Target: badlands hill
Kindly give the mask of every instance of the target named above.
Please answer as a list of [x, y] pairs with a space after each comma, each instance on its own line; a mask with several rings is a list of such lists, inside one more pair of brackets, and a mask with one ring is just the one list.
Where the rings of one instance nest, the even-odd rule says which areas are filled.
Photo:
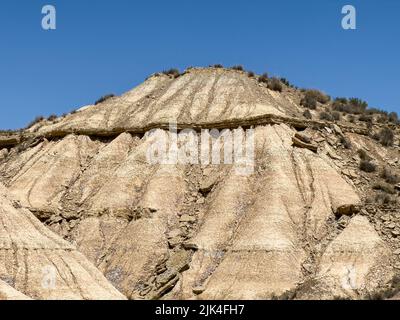
[[[142, 84], [121, 96], [108, 98], [64, 116], [41, 120], [21, 132], [0, 132], [0, 299], [338, 299], [396, 298], [400, 280], [400, 214], [398, 198], [400, 187], [399, 127], [395, 115], [368, 108], [361, 100], [332, 99], [317, 91], [298, 90], [286, 82], [238, 70], [211, 67], [190, 69], [181, 74], [170, 72], [153, 75]], [[253, 173], [238, 176], [235, 164], [150, 164], [146, 157], [151, 141], [147, 132], [167, 130], [171, 122], [176, 122], [178, 129], [193, 128], [199, 136], [202, 129], [254, 129], [255, 152]], [[44, 279], [49, 270], [55, 274], [49, 285]]]

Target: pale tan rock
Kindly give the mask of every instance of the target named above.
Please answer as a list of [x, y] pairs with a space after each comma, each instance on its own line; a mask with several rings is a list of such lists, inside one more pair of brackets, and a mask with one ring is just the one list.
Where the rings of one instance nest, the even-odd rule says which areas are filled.
[[307, 143], [301, 140], [296, 137], [293, 137], [292, 139], [294, 147], [295, 146], [301, 148], [305, 148], [310, 150], [317, 153], [318, 147], [310, 143]]
[[[99, 105], [95, 106], [88, 106], [84, 109], [68, 116], [57, 123], [43, 126], [39, 129], [39, 133], [84, 131], [88, 133], [112, 131], [116, 128], [134, 128], [143, 127], [162, 121], [177, 121], [191, 123], [203, 123], [218, 121], [227, 121], [235, 119], [243, 119], [266, 114], [287, 115], [297, 112], [298, 106], [285, 96], [262, 87], [256, 86], [257, 80], [249, 77], [245, 74], [231, 70], [215, 69], [194, 69], [176, 79], [163, 75], [151, 77], [141, 85], [119, 97], [107, 100]], [[156, 99], [151, 99], [152, 95]]]
[[22, 293], [16, 290], [12, 287], [10, 286], [6, 283], [1, 280], [0, 281], [0, 300], [31, 300], [31, 299]]
[[[19, 200], [24, 207], [31, 208], [45, 214], [51, 212], [57, 212], [62, 195], [68, 186], [73, 183], [78, 176], [88, 160], [89, 155], [94, 154], [97, 150], [97, 144], [91, 141], [90, 138], [83, 136], [75, 136], [69, 135], [59, 142], [43, 143], [37, 147], [32, 157], [26, 156], [27, 161], [23, 163], [19, 170], [8, 182], [8, 189], [10, 194], [14, 199]], [[32, 179], [33, 175], [38, 178]]]
[[[283, 125], [256, 128], [256, 147], [260, 162], [265, 164], [267, 170], [259, 178], [235, 176], [233, 168], [217, 189], [210, 205], [210, 210], [204, 215], [198, 234], [186, 245], [196, 249], [189, 270], [183, 274], [181, 282], [175, 290], [175, 298], [194, 298], [193, 294], [202, 299], [266, 299], [277, 296], [295, 288], [302, 279], [301, 266], [306, 257], [300, 238], [305, 234], [311, 238], [324, 236], [327, 218], [339, 207], [347, 203], [359, 203], [359, 198], [349, 185], [343, 180], [337, 172], [316, 155], [308, 150], [291, 148], [292, 133], [287, 127]], [[205, 288], [201, 293], [193, 288]], [[253, 188], [257, 193], [250, 193]], [[340, 195], [344, 189], [346, 194]], [[247, 202], [255, 204], [249, 206]]]
[[[293, 289], [302, 278], [301, 265], [305, 258], [302, 238], [320, 239], [327, 233], [326, 222], [336, 212], [359, 205], [359, 196], [323, 158], [307, 149], [292, 148], [292, 139], [295, 132], [286, 125], [256, 127], [256, 162], [264, 169], [260, 175], [240, 176], [232, 165], [220, 165], [217, 175], [207, 174], [211, 180], [206, 187], [207, 209], [199, 215], [184, 215], [180, 212], [190, 180], [186, 179], [185, 166], [175, 165], [150, 165], [145, 158], [151, 141], [147, 138], [136, 138], [124, 133], [107, 144], [82, 137], [69, 136], [58, 142], [43, 143], [23, 153], [15, 162], [5, 164], [16, 174], [7, 181], [14, 196], [18, 196], [22, 206], [27, 206], [43, 217], [60, 214], [62, 219], [77, 219], [73, 224], [64, 222], [50, 224], [52, 229], [69, 238], [106, 276], [117, 288], [130, 298], [156, 297], [173, 283], [179, 282], [180, 292], [173, 292], [177, 297], [193, 297], [193, 287], [205, 285], [200, 297], [254, 298], [265, 299]], [[168, 238], [168, 230], [179, 227], [180, 220], [200, 228], [193, 238], [186, 240], [185, 249], [196, 248], [189, 270], [177, 281], [177, 271], [164, 270], [160, 276], [169, 279], [148, 283], [158, 268], [170, 259], [169, 245], [178, 246], [183, 237]], [[66, 171], [51, 169], [54, 151], [68, 149], [55, 159], [67, 167]], [[36, 188], [39, 180], [48, 192], [31, 199], [32, 190], [39, 193], [44, 188]], [[84, 146], [85, 158], [78, 159], [73, 152]], [[204, 178], [199, 175], [198, 188], [205, 187]], [[249, 264], [258, 265], [261, 259], [265, 264], [249, 268]], [[264, 286], [266, 274], [271, 285]], [[37, 171], [44, 171], [46, 175], [38, 175]], [[234, 284], [230, 281], [244, 278]], [[48, 211], [43, 215], [44, 205]], [[195, 197], [194, 202], [201, 204]], [[67, 184], [63, 189], [60, 184]]]
[[388, 248], [365, 217], [355, 216], [350, 222], [346, 228], [327, 248], [321, 260], [317, 277], [323, 284], [328, 292], [330, 297], [357, 297], [357, 293], [364, 294], [372, 293], [376, 289], [389, 281], [392, 275], [389, 265], [389, 260], [391, 253]]
[[[87, 106], [53, 123], [44, 121], [29, 130], [30, 138], [26, 140], [0, 136], [0, 145], [14, 146], [0, 162], [0, 179], [7, 187], [3, 193], [10, 197], [6, 212], [25, 212], [12, 217], [14, 232], [0, 235], [0, 253], [0, 292], [14, 290], [9, 296], [20, 294], [39, 299], [74, 299], [123, 298], [112, 285], [130, 299], [267, 299], [286, 296], [290, 292], [299, 292], [299, 297], [308, 298], [359, 297], [380, 288], [386, 280], [389, 251], [383, 241], [368, 223], [356, 216], [362, 204], [360, 197], [367, 190], [366, 181], [356, 182], [358, 190], [354, 189], [351, 179], [358, 178], [356, 162], [349, 163], [346, 155], [353, 156], [358, 148], [369, 149], [378, 164], [394, 156], [387, 149], [377, 145], [373, 140], [352, 131], [367, 135], [368, 131], [339, 124], [325, 130], [331, 135], [323, 138], [320, 132], [326, 123], [295, 118], [304, 111], [297, 103], [299, 99], [288, 87], [281, 93], [272, 91], [244, 73], [231, 70], [213, 68], [192, 70], [175, 79], [164, 75], [150, 77], [145, 83], [119, 97], [115, 97], [95, 106]], [[167, 137], [167, 147], [172, 144], [172, 135], [164, 133], [169, 121], [176, 121], [184, 128], [255, 128], [255, 156], [254, 171], [248, 175], [237, 175], [238, 166], [230, 164], [198, 165], [149, 163], [147, 156], [155, 139], [149, 133], [150, 128]], [[61, 288], [53, 294], [42, 290], [38, 280], [44, 261], [54, 263], [59, 268]], [[338, 282], [348, 261], [355, 261], [361, 272], [359, 296], [352, 290], [343, 293]], [[14, 270], [15, 261], [29, 260], [29, 278], [25, 280], [25, 270]], [[349, 137], [354, 149], [345, 150], [339, 146], [339, 137], [342, 133]], [[391, 237], [399, 228], [384, 226], [384, 237]], [[26, 222], [26, 217], [40, 231], [38, 236]], [[382, 271], [382, 277], [373, 278], [374, 270]], [[11, 247], [18, 247], [15, 255], [10, 254]], [[34, 219], [28, 208], [45, 224]], [[315, 285], [304, 291], [311, 281]], [[50, 233], [45, 225], [58, 234]]]
[[[168, 260], [169, 256], [167, 234], [169, 225], [178, 223], [178, 216], [179, 204], [183, 199], [183, 193], [186, 188], [182, 172], [178, 167], [167, 165], [161, 165], [157, 171], [151, 178], [147, 184], [146, 190], [139, 202], [139, 206], [143, 208], [152, 208], [151, 216], [132, 221], [119, 235], [117, 239], [111, 244], [105, 258], [100, 264], [100, 268], [112, 283], [130, 298], [138, 298], [142, 287], [142, 283], [148, 281], [158, 267]], [[159, 287], [153, 286], [152, 290], [158, 294]], [[169, 283], [163, 283], [163, 285], [169, 285]], [[176, 272], [171, 276], [175, 276]]]
[[[102, 274], [93, 266], [89, 263], [83, 255], [77, 252], [73, 246], [60, 238], [45, 227], [26, 209], [15, 209], [8, 198], [6, 189], [0, 184], [0, 279], [12, 284], [14, 289], [31, 298], [38, 299], [121, 299], [125, 297], [109, 284]], [[13, 291], [9, 291], [11, 298], [14, 296], [22, 298]]]

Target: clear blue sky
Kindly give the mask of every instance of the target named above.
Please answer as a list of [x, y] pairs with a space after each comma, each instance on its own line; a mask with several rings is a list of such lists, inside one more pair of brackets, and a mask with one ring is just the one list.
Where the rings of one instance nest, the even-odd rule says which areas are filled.
[[[98, 0], [1, 0], [0, 5], [0, 109], [0, 129], [21, 128], [38, 115], [62, 114], [83, 105], [93, 103], [98, 97], [107, 93], [121, 94], [142, 82], [151, 73], [172, 67], [203, 66], [220, 62], [226, 66], [240, 64], [258, 73], [265, 72], [285, 77], [299, 87], [318, 88], [334, 96], [355, 96], [367, 100], [370, 105], [388, 110], [400, 112], [400, 1], [396, 0], [259, 0], [213, 0], [172, 0], [168, 1]], [[44, 4], [53, 4], [57, 10], [57, 31], [44, 31], [41, 27], [41, 9]], [[341, 25], [341, 7], [346, 4], [353, 4], [357, 10], [357, 30], [342, 30]]]

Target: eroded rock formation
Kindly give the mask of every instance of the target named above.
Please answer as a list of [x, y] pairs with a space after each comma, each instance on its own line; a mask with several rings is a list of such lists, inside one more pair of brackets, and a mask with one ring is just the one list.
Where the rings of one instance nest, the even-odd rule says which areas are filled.
[[36, 299], [123, 299], [123, 295], [119, 293], [89, 261], [70, 244], [49, 230], [26, 209], [21, 208], [18, 202], [13, 203], [7, 197], [5, 188], [0, 185], [0, 280], [0, 294], [8, 299], [17, 299], [30, 297]]
[[[375, 158], [382, 162], [398, 150], [382, 148], [363, 134], [368, 130], [361, 127], [301, 119], [302, 109], [294, 91], [276, 93], [242, 72], [212, 68], [191, 70], [177, 79], [162, 75], [154, 76], [138, 87], [120, 97], [111, 98], [98, 105], [86, 107], [53, 123], [41, 123], [20, 134], [19, 139], [4, 138], [0, 161], [1, 200], [0, 207], [0, 298], [69, 299], [184, 299], [366, 298], [386, 285], [395, 274], [397, 241], [386, 237], [366, 201], [367, 179], [358, 171], [356, 150], [347, 150], [340, 144], [346, 138], [359, 148], [374, 148]], [[145, 133], [151, 129], [166, 130], [170, 121], [198, 130], [216, 125], [218, 129], [253, 128], [255, 145], [254, 169], [250, 175], [237, 174], [237, 164], [151, 164], [146, 156], [154, 138]], [[42, 269], [48, 265], [57, 269], [56, 289], [43, 289]]]

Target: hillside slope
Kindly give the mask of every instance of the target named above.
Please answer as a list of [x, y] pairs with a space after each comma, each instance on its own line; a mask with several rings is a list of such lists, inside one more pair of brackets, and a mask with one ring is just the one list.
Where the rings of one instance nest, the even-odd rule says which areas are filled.
[[[318, 113], [329, 110], [331, 103], [319, 103], [308, 119], [303, 116], [305, 109], [300, 102], [305, 93], [284, 85], [282, 92], [272, 90], [264, 83], [242, 71], [219, 68], [192, 69], [180, 76], [154, 75], [132, 91], [51, 121], [45, 120], [18, 134], [0, 135], [0, 181], [3, 185], [0, 211], [11, 225], [0, 228], [0, 239], [6, 256], [15, 245], [29, 255], [22, 254], [21, 259], [30, 259], [29, 269], [42, 268], [44, 259], [60, 267], [62, 288], [43, 293], [28, 271], [28, 280], [5, 263], [11, 259], [4, 255], [0, 272], [0, 293], [19, 296], [6, 285], [32, 298], [122, 298], [113, 286], [130, 299], [263, 299], [286, 298], [300, 299], [367, 298], [394, 295], [392, 286], [400, 271], [400, 216], [397, 185], [383, 181], [381, 170], [389, 170], [395, 178], [399, 173], [399, 127], [393, 124], [389, 125], [394, 134], [393, 144], [386, 146], [370, 136], [387, 126], [380, 122], [348, 121], [345, 114], [338, 120], [318, 119]], [[238, 164], [150, 164], [145, 157], [155, 138], [148, 134], [151, 128], [163, 134], [170, 122], [177, 122], [178, 129], [195, 128], [200, 139], [202, 129], [254, 129], [255, 152], [253, 171], [246, 175], [237, 174]], [[369, 172], [359, 170], [365, 157], [360, 150], [367, 153], [376, 170]], [[38, 244], [47, 252], [29, 251]], [[66, 240], [59, 240], [48, 228]], [[91, 263], [105, 275], [105, 280]], [[169, 135], [167, 145], [174, 144]]]

